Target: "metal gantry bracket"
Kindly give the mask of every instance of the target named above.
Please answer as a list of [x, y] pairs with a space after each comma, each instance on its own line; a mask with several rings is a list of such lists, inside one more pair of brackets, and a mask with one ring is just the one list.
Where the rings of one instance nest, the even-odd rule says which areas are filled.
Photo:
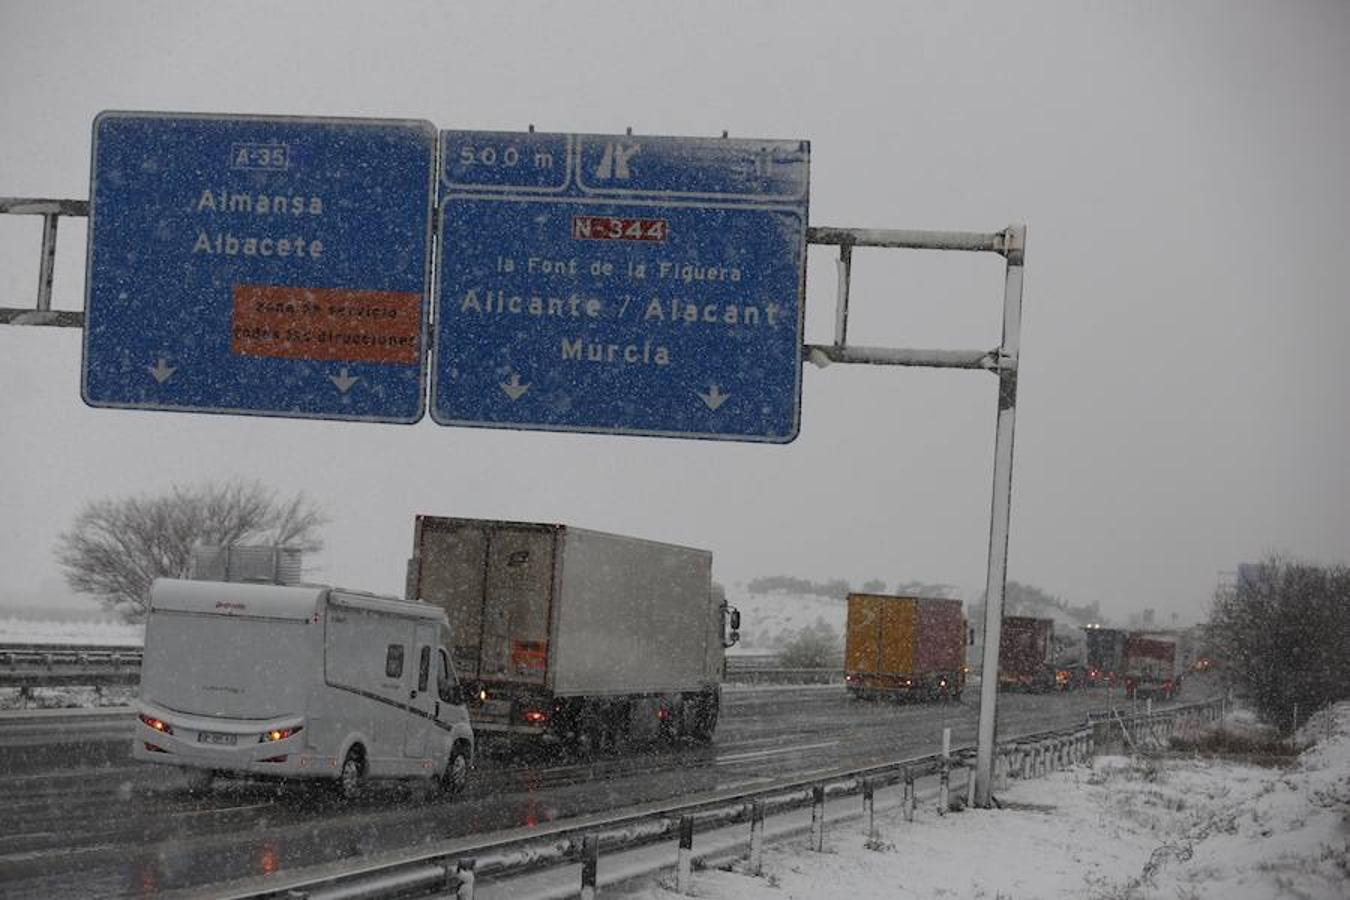
[[31, 198], [12, 198], [0, 197], [0, 214], [39, 215], [43, 216], [43, 229], [39, 265], [39, 277], [35, 308], [0, 308], [0, 324], [83, 327], [84, 315], [83, 311], [51, 310], [51, 291], [53, 282], [58, 223], [61, 216], [88, 217], [89, 203], [85, 200], [66, 200]]
[[834, 341], [830, 344], [809, 344], [804, 347], [804, 359], [821, 368], [836, 363], [977, 369], [998, 373], [1016, 370], [1017, 354], [1004, 346], [988, 350], [954, 350], [885, 348], [848, 345], [847, 339], [853, 247], [866, 247], [999, 253], [1007, 259], [1009, 266], [1022, 267], [1025, 247], [1025, 226], [1015, 225], [993, 233], [838, 228], [818, 227], [808, 229], [808, 243], [818, 245], [836, 245], [840, 248]]
[[[998, 655], [1006, 580], [1016, 394], [1026, 230], [1024, 225], [1013, 225], [1001, 231], [985, 233], [829, 228], [808, 228], [808, 244], [840, 246], [834, 342], [827, 344], [808, 344], [803, 347], [803, 358], [822, 368], [833, 363], [841, 363], [974, 369], [993, 372], [999, 379], [986, 591], [986, 617], [974, 790], [974, 805], [987, 808], [991, 804], [996, 724]], [[998, 253], [1006, 259], [1002, 337], [1000, 346], [987, 350], [906, 349], [850, 346], [847, 331], [854, 247], [895, 248]]]

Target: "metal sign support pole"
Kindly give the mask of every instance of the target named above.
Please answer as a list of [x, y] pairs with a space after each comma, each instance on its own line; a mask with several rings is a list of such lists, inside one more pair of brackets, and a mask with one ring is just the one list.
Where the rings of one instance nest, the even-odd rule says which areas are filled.
[[1019, 228], [1016, 250], [1008, 253], [1005, 282], [1003, 334], [1000, 355], [998, 405], [986, 590], [985, 641], [982, 659], [981, 702], [977, 738], [975, 805], [981, 808], [990, 807], [993, 763], [996, 740], [996, 714], [999, 664], [998, 660], [1003, 612], [1010, 515], [1017, 373], [1020, 344], [1020, 327], [1024, 256], [1025, 228]]
[[[827, 345], [806, 345], [805, 357], [820, 368], [836, 362], [847, 363], [978, 369], [996, 373], [999, 383], [986, 591], [985, 641], [982, 662], [981, 698], [975, 778], [975, 806], [990, 807], [996, 734], [998, 656], [1006, 579], [1015, 414], [1026, 226], [1016, 225], [991, 234], [832, 228], [809, 228], [808, 243], [840, 245], [839, 284], [834, 343]], [[858, 246], [986, 252], [998, 252], [1007, 260], [1004, 295], [1003, 335], [1000, 346], [993, 351], [857, 347], [847, 346], [847, 326], [852, 248]]]

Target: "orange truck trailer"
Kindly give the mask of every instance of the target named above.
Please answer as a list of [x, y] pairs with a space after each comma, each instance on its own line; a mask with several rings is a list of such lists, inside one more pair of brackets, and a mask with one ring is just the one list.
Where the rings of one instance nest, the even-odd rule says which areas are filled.
[[960, 699], [965, 679], [966, 619], [959, 600], [857, 593], [849, 594], [844, 670], [849, 694], [856, 698], [883, 698]]

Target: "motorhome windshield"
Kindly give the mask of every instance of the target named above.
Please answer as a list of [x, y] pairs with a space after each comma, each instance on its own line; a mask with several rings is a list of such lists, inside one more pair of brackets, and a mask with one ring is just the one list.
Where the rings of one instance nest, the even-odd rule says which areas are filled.
[[247, 719], [268, 718], [301, 711], [311, 682], [318, 671], [316, 631], [322, 627], [303, 620], [269, 619], [157, 610], [149, 617], [142, 669], [141, 698], [175, 711], [197, 715]]

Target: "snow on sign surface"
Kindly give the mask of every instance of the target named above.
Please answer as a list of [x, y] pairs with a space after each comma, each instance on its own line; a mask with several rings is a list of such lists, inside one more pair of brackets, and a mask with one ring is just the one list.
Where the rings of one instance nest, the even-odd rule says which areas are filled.
[[441, 133], [441, 228], [431, 412], [440, 424], [789, 442], [798, 432], [808, 187], [809, 144], [804, 141], [449, 131]]
[[92, 406], [415, 423], [422, 415], [434, 179], [435, 128], [429, 122], [104, 112], [95, 120], [82, 396]]

